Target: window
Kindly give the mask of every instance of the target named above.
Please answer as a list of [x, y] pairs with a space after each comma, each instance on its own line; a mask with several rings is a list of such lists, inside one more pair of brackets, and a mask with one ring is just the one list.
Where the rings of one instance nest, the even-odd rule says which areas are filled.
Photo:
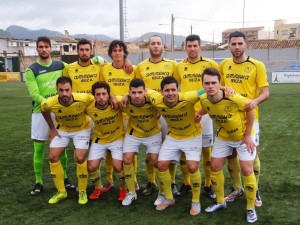
[[69, 52], [69, 45], [63, 45], [63, 51], [65, 52]]

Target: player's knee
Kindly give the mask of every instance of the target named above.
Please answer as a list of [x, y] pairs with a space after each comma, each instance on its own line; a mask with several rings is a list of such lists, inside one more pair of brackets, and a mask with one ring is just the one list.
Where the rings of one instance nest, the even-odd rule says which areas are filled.
[[164, 172], [164, 171], [168, 170], [168, 165], [166, 163], [162, 162], [159, 161], [157, 164], [158, 169], [160, 172]]
[[188, 165], [188, 169], [189, 173], [193, 174], [197, 172], [198, 170], [198, 164], [196, 163], [189, 163]]

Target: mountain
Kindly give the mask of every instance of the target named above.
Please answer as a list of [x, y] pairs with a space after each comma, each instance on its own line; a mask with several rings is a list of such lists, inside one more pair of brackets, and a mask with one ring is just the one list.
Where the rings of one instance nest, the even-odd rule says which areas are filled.
[[0, 30], [0, 38], [12, 38], [11, 34], [8, 32], [1, 29]]
[[[7, 32], [9, 33], [11, 37], [18, 39], [31, 39], [36, 40], [39, 36], [58, 37], [62, 37], [66, 36], [63, 33], [46, 29], [33, 30], [27, 29], [27, 28], [15, 25], [11, 25], [3, 32]], [[77, 38], [86, 38], [90, 40], [95, 40], [95, 39], [103, 41], [111, 41], [114, 39], [112, 38], [102, 34], [76, 34], [74, 35], [69, 35], [69, 37], [74, 39]], [[0, 34], [1, 36], [1, 31]]]

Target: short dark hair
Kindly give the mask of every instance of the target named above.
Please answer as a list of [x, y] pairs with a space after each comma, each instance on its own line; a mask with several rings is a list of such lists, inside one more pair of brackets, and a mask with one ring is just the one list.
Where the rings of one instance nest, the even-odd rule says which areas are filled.
[[175, 83], [177, 88], [178, 88], [178, 84], [177, 80], [173, 77], [172, 76], [168, 76], [164, 78], [163, 77], [163, 81], [162, 79], [160, 86], [162, 91], [163, 89], [163, 87], [168, 84]]
[[156, 35], [152, 35], [149, 39], [149, 45], [150, 43], [152, 38], [155, 37], [159, 37], [161, 40], [163, 44], [162, 37], [161, 36], [154, 34]]
[[246, 40], [246, 36], [243, 32], [239, 31], [236, 31], [232, 32], [229, 36], [229, 42], [230, 42], [232, 38], [242, 37], [244, 40], [245, 42]]
[[142, 86], [145, 90], [145, 84], [143, 80], [138, 78], [133, 78], [135, 79], [131, 80], [129, 87], [132, 88], [132, 87], [137, 88]]
[[38, 43], [41, 42], [47, 43], [51, 48], [51, 42], [49, 38], [50, 37], [44, 36], [40, 36], [39, 38], [38, 36], [36, 43], [36, 47], [38, 47]]
[[123, 41], [119, 40], [115, 40], [111, 42], [108, 49], [108, 54], [112, 59], [112, 55], [113, 49], [117, 47], [118, 46], [119, 46], [123, 49], [124, 53], [124, 58], [125, 60], [128, 54], [127, 46], [126, 45]]
[[201, 40], [199, 35], [192, 34], [188, 36], [187, 35], [185, 43], [187, 46], [187, 42], [190, 41], [198, 41], [199, 47], [201, 44]]
[[64, 84], [69, 83], [72, 88], [72, 81], [69, 77], [63, 76], [62, 76], [60, 77], [56, 80], [56, 86], [57, 88], [58, 84]]
[[77, 43], [77, 50], [78, 50], [80, 45], [85, 45], [86, 44], [90, 45], [91, 50], [92, 49], [92, 45], [91, 41], [85, 38], [83, 38], [79, 39], [79, 41]]
[[92, 93], [94, 97], [95, 95], [95, 90], [101, 88], [103, 88], [107, 90], [108, 95], [110, 95], [110, 88], [109, 84], [103, 81], [99, 81], [95, 82], [92, 86]]
[[220, 74], [218, 70], [212, 67], [209, 68], [206, 68], [201, 75], [202, 82], [203, 84], [203, 79], [205, 75], [212, 76], [217, 76], [219, 83], [221, 79]]

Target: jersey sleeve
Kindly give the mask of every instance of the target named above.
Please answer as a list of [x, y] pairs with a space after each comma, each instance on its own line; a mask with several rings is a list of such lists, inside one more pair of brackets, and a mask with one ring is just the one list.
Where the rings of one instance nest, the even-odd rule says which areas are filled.
[[41, 104], [45, 99], [40, 93], [40, 91], [37, 82], [35, 78], [35, 76], [32, 71], [32, 70], [28, 68], [25, 73], [26, 75], [25, 81], [26, 81], [27, 88], [32, 99], [32, 100], [38, 104]]
[[256, 81], [258, 85], [259, 89], [260, 88], [264, 87], [269, 86], [267, 74], [265, 67], [263, 63], [259, 63], [258, 65], [257, 63], [257, 74], [256, 79], [257, 79]]
[[96, 64], [103, 65], [107, 64], [107, 61], [103, 58], [100, 56], [94, 56], [92, 59], [92, 61]]
[[50, 112], [51, 110], [51, 108], [49, 104], [49, 100], [45, 99], [47, 100], [44, 100], [41, 104], [41, 112]]
[[148, 98], [151, 103], [154, 102], [156, 102], [157, 99], [159, 99], [157, 98], [161, 96], [161, 93], [158, 92], [153, 90], [148, 90], [146, 93], [147, 100]]
[[63, 62], [65, 67], [64, 68], [62, 74], [63, 72], [63, 76], [69, 77], [68, 68], [69, 70], [69, 64]]
[[134, 71], [136, 79], [137, 78], [142, 79], [140, 72], [140, 66], [138, 65]]

